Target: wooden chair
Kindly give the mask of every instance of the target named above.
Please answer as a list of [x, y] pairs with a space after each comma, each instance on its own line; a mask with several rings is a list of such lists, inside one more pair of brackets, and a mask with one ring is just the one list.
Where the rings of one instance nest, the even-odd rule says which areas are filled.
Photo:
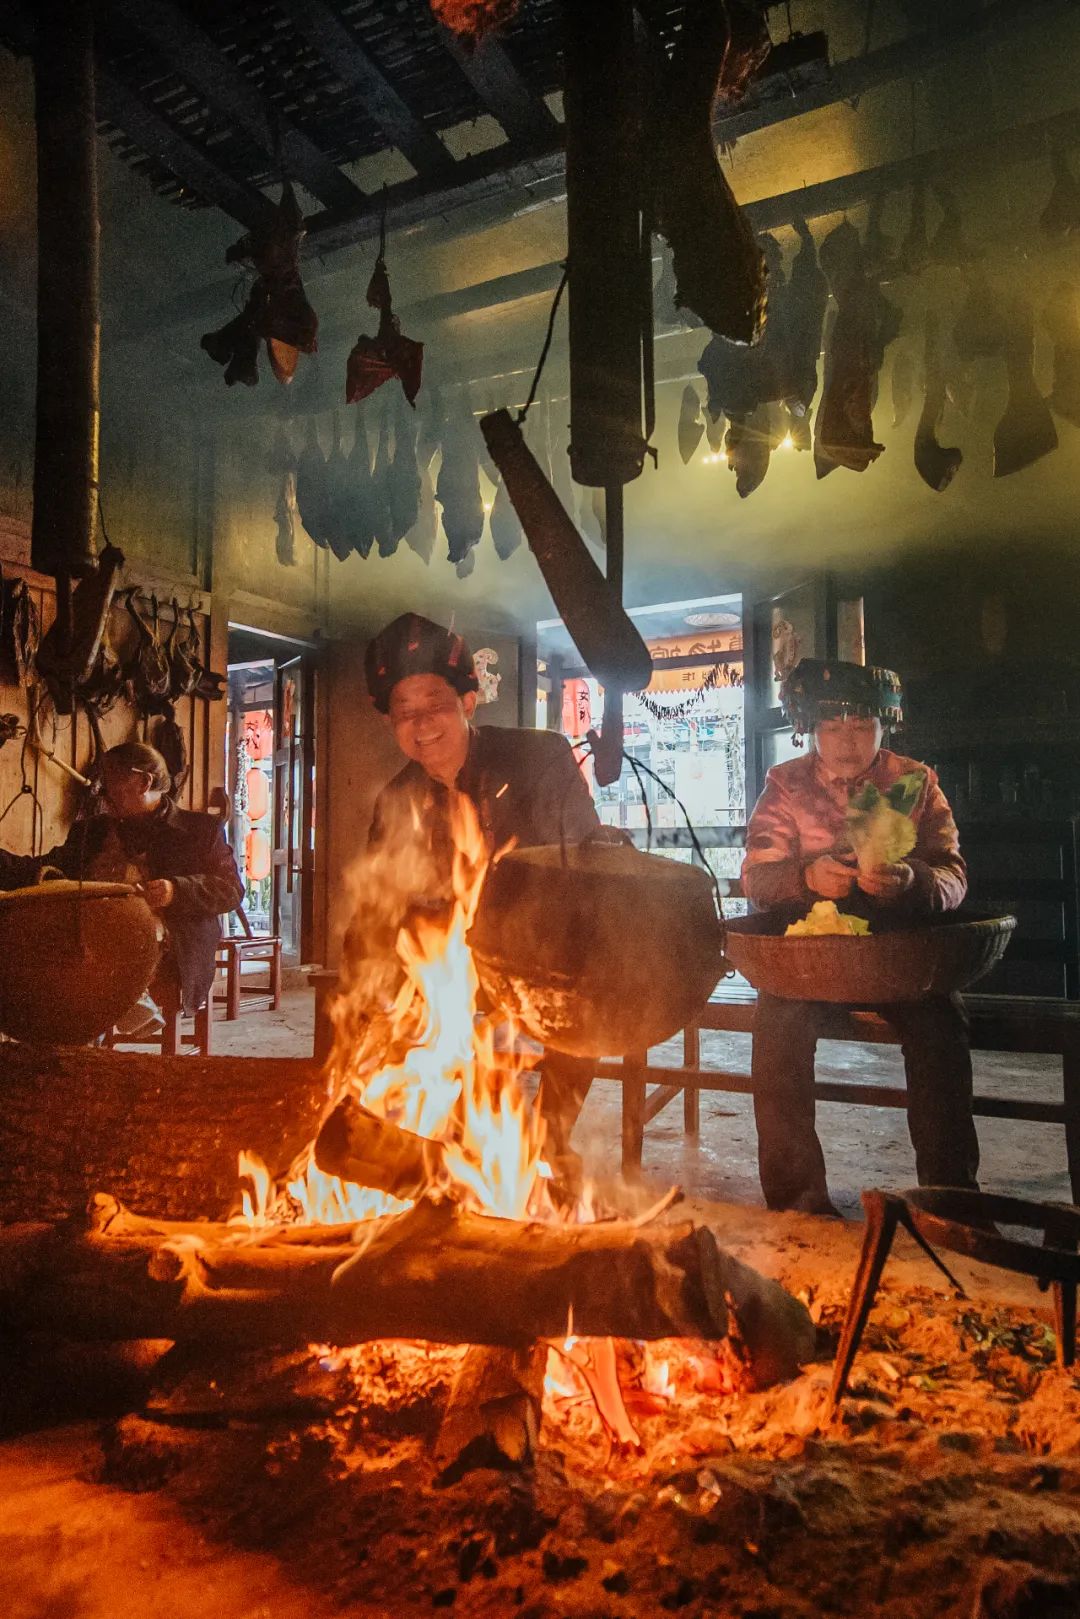
[[[241, 1015], [242, 997], [256, 997], [267, 1002], [267, 1009], [279, 1010], [281, 1004], [282, 970], [280, 937], [273, 935], [227, 936], [220, 941], [217, 952], [217, 964], [226, 974], [226, 985], [224, 997], [226, 1021], [233, 1021]], [[243, 966], [246, 961], [266, 961], [268, 965], [268, 985], [251, 986], [243, 984]]]

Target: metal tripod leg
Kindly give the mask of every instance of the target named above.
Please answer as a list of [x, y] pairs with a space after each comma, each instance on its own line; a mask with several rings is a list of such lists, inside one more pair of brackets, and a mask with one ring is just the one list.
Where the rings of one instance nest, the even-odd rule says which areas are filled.
[[866, 1230], [839, 1345], [826, 1410], [826, 1419], [832, 1418], [845, 1391], [855, 1355], [858, 1349], [892, 1243], [903, 1206], [900, 1200], [877, 1191], [863, 1192], [862, 1200], [866, 1213]]

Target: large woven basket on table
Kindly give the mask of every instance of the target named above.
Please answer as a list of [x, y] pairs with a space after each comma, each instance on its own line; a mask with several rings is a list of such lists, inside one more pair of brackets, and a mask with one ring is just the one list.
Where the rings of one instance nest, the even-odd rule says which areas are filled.
[[783, 937], [784, 921], [763, 914], [733, 920], [727, 924], [726, 956], [757, 991], [794, 999], [861, 1005], [878, 1005], [949, 993], [969, 987], [990, 972], [1002, 956], [1017, 922], [1013, 916], [985, 917], [956, 912], [918, 927], [875, 932], [861, 937], [839, 936]]

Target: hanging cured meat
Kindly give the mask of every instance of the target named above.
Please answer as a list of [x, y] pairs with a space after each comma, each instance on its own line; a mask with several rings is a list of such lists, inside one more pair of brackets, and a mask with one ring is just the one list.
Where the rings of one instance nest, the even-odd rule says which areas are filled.
[[653, 144], [656, 153], [655, 219], [672, 252], [678, 304], [698, 315], [707, 327], [735, 342], [750, 344], [760, 336], [765, 321], [766, 279], [763, 255], [718, 163], [712, 127], [713, 107], [718, 91], [735, 90], [738, 80], [748, 76], [768, 51], [768, 38], [761, 16], [736, 0], [722, 6], [714, 0], [688, 0], [661, 98]]
[[338, 559], [343, 561], [353, 552], [352, 504], [351, 471], [340, 442], [340, 423], [336, 410], [333, 416], [333, 445], [325, 466], [327, 539], [330, 548]]
[[417, 459], [417, 426], [414, 415], [398, 401], [394, 414], [394, 451], [387, 475], [387, 484], [391, 534], [396, 544], [410, 533], [418, 519], [420, 500], [420, 477]]
[[1034, 342], [1032, 314], [1029, 306], [1017, 299], [1010, 310], [1009, 321], [1011, 334], [1006, 353], [1009, 392], [1005, 412], [995, 428], [994, 439], [994, 477], [1006, 476], [1026, 468], [1057, 447], [1058, 439], [1050, 408], [1039, 392], [1034, 373]]
[[1041, 322], [1053, 341], [1053, 384], [1049, 402], [1055, 412], [1080, 428], [1080, 317], [1076, 286], [1063, 281], [1056, 288], [1042, 313]]
[[405, 337], [401, 332], [399, 319], [393, 314], [391, 292], [386, 263], [386, 208], [384, 202], [378, 258], [366, 292], [367, 305], [378, 311], [379, 319], [375, 336], [360, 335], [349, 355], [347, 363], [346, 401], [351, 404], [361, 401], [394, 377], [400, 380], [402, 389], [410, 405], [414, 404], [421, 385], [423, 344]]
[[959, 204], [955, 194], [943, 184], [935, 183], [933, 187], [934, 194], [942, 210], [943, 217], [930, 243], [930, 259], [936, 263], [949, 266], [960, 266], [970, 261], [972, 253], [965, 238]]
[[824, 388], [815, 419], [814, 458], [819, 479], [841, 466], [862, 473], [885, 449], [873, 436], [872, 409], [885, 347], [898, 333], [898, 312], [860, 271], [849, 278], [837, 298], [837, 310], [826, 349]]
[[393, 532], [390, 499], [390, 428], [385, 410], [380, 420], [379, 432], [372, 474], [372, 507], [374, 535], [380, 557], [390, 557], [396, 552], [398, 542]]
[[701, 417], [700, 399], [696, 389], [691, 385], [686, 385], [681, 398], [677, 432], [679, 453], [684, 465], [689, 463], [698, 448], [705, 431], [705, 424]]
[[296, 566], [296, 535], [298, 519], [295, 490], [296, 458], [284, 428], [278, 428], [268, 460], [269, 470], [279, 477], [278, 494], [274, 510], [275, 532], [275, 552], [277, 560], [283, 566]]
[[524, 536], [520, 521], [516, 513], [504, 480], [500, 478], [489, 517], [489, 523], [495, 551], [501, 560], [506, 560], [519, 548]]
[[895, 268], [896, 247], [893, 239], [884, 233], [881, 222], [886, 200], [885, 192], [877, 192], [871, 200], [868, 209], [867, 223], [862, 242], [863, 261], [867, 274], [874, 277], [880, 277]]
[[930, 253], [927, 224], [927, 195], [925, 182], [919, 179], [912, 188], [910, 213], [908, 227], [900, 247], [899, 261], [901, 266], [908, 274], [917, 275], [926, 267], [930, 259]]
[[714, 413], [706, 406], [704, 413], [705, 421], [705, 434], [710, 453], [718, 455], [724, 450], [725, 436], [727, 421], [723, 408]]
[[1067, 154], [1064, 149], [1058, 148], [1051, 155], [1053, 183], [1050, 197], [1040, 217], [1041, 228], [1051, 237], [1062, 238], [1080, 230], [1080, 186], [1072, 172]]
[[448, 559], [455, 564], [461, 564], [482, 538], [485, 516], [479, 482], [479, 438], [476, 422], [466, 402], [462, 402], [456, 415], [447, 423], [442, 439], [443, 457], [435, 488], [436, 498], [442, 508], [442, 522], [448, 545]]
[[308, 420], [305, 445], [297, 463], [296, 484], [297, 508], [305, 530], [316, 545], [323, 549], [328, 548], [331, 523], [328, 511], [328, 491], [326, 461], [318, 439], [316, 419], [312, 416]]
[[405, 537], [405, 543], [426, 565], [430, 564], [437, 540], [439, 521], [430, 470], [431, 456], [425, 456], [422, 452], [420, 439], [417, 446], [419, 486], [418, 512], [416, 521]]
[[892, 425], [893, 429], [899, 428], [907, 418], [914, 400], [915, 382], [915, 368], [913, 359], [907, 348], [900, 348], [894, 356], [891, 371]]
[[358, 410], [354, 420], [354, 438], [348, 461], [349, 484], [348, 495], [350, 518], [350, 533], [354, 551], [364, 558], [368, 557], [374, 545], [376, 524], [369, 444], [363, 414]]
[[463, 38], [466, 43], [474, 46], [489, 34], [497, 31], [514, 17], [519, 0], [430, 0], [432, 12], [440, 22]]
[[834, 298], [838, 299], [848, 283], [863, 272], [864, 268], [862, 243], [853, 225], [845, 218], [823, 239], [819, 252], [820, 266], [827, 279], [829, 288]]
[[762, 404], [747, 418], [732, 421], [727, 433], [725, 445], [729, 470], [735, 474], [737, 492], [741, 498], [746, 498], [760, 486], [766, 476], [774, 443], [774, 429], [771, 404]]
[[1006, 309], [981, 270], [975, 269], [966, 273], [967, 292], [953, 328], [953, 345], [961, 361], [998, 356], [1004, 352], [1011, 339], [1010, 324]]
[[785, 303], [785, 341], [788, 354], [786, 396], [789, 404], [799, 404], [804, 412], [809, 410], [818, 388], [818, 369], [822, 346], [822, 332], [828, 295], [828, 283], [819, 263], [814, 238], [805, 221], [797, 220], [793, 223], [801, 243], [792, 262]]
[[963, 460], [960, 448], [940, 446], [935, 435], [944, 409], [946, 396], [944, 367], [939, 349], [938, 323], [935, 314], [927, 311], [925, 326], [924, 369], [924, 402], [914, 439], [914, 464], [924, 482], [935, 492], [943, 492], [951, 483]]
[[225, 382], [253, 385], [258, 381], [258, 342], [265, 341], [271, 369], [279, 382], [288, 383], [295, 373], [300, 353], [316, 352], [318, 318], [306, 298], [299, 270], [299, 247], [304, 234], [302, 213], [290, 183], [285, 181], [279, 203], [265, 227], [250, 232], [226, 251], [226, 263], [247, 262], [258, 272], [243, 312], [218, 331], [204, 335], [200, 344], [215, 362], [225, 367]]

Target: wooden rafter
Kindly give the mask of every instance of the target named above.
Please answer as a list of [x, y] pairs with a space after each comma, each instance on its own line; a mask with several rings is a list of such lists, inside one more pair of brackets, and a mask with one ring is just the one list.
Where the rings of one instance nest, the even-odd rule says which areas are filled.
[[801, 86], [794, 94], [751, 96], [732, 112], [720, 112], [713, 123], [718, 140], [728, 142], [795, 117], [845, 101], [853, 101], [870, 90], [911, 74], [923, 74], [960, 46], [1015, 35], [1017, 28], [1036, 20], [1040, 12], [1050, 16], [1072, 10], [1075, 0], [998, 0], [980, 10], [963, 9], [959, 15], [951, 15], [947, 6], [933, 27], [898, 42], [833, 64], [822, 82]]
[[441, 26], [440, 32], [445, 46], [488, 110], [502, 126], [511, 142], [530, 147], [545, 147], [562, 138], [561, 126], [542, 98], [530, 90], [500, 43], [490, 37], [473, 50], [467, 50], [451, 30]]
[[159, 56], [218, 112], [244, 131], [267, 159], [280, 163], [286, 175], [302, 184], [334, 213], [355, 212], [363, 204], [364, 194], [307, 135], [276, 114], [262, 95], [217, 47], [213, 40], [171, 0], [111, 0], [110, 15], [119, 15], [127, 25], [150, 42]]
[[344, 84], [356, 90], [364, 97], [366, 113], [381, 129], [390, 143], [402, 152], [420, 175], [436, 175], [452, 167], [453, 160], [442, 142], [409, 107], [356, 36], [324, 0], [283, 0], [283, 8], [296, 29], [303, 35]]

